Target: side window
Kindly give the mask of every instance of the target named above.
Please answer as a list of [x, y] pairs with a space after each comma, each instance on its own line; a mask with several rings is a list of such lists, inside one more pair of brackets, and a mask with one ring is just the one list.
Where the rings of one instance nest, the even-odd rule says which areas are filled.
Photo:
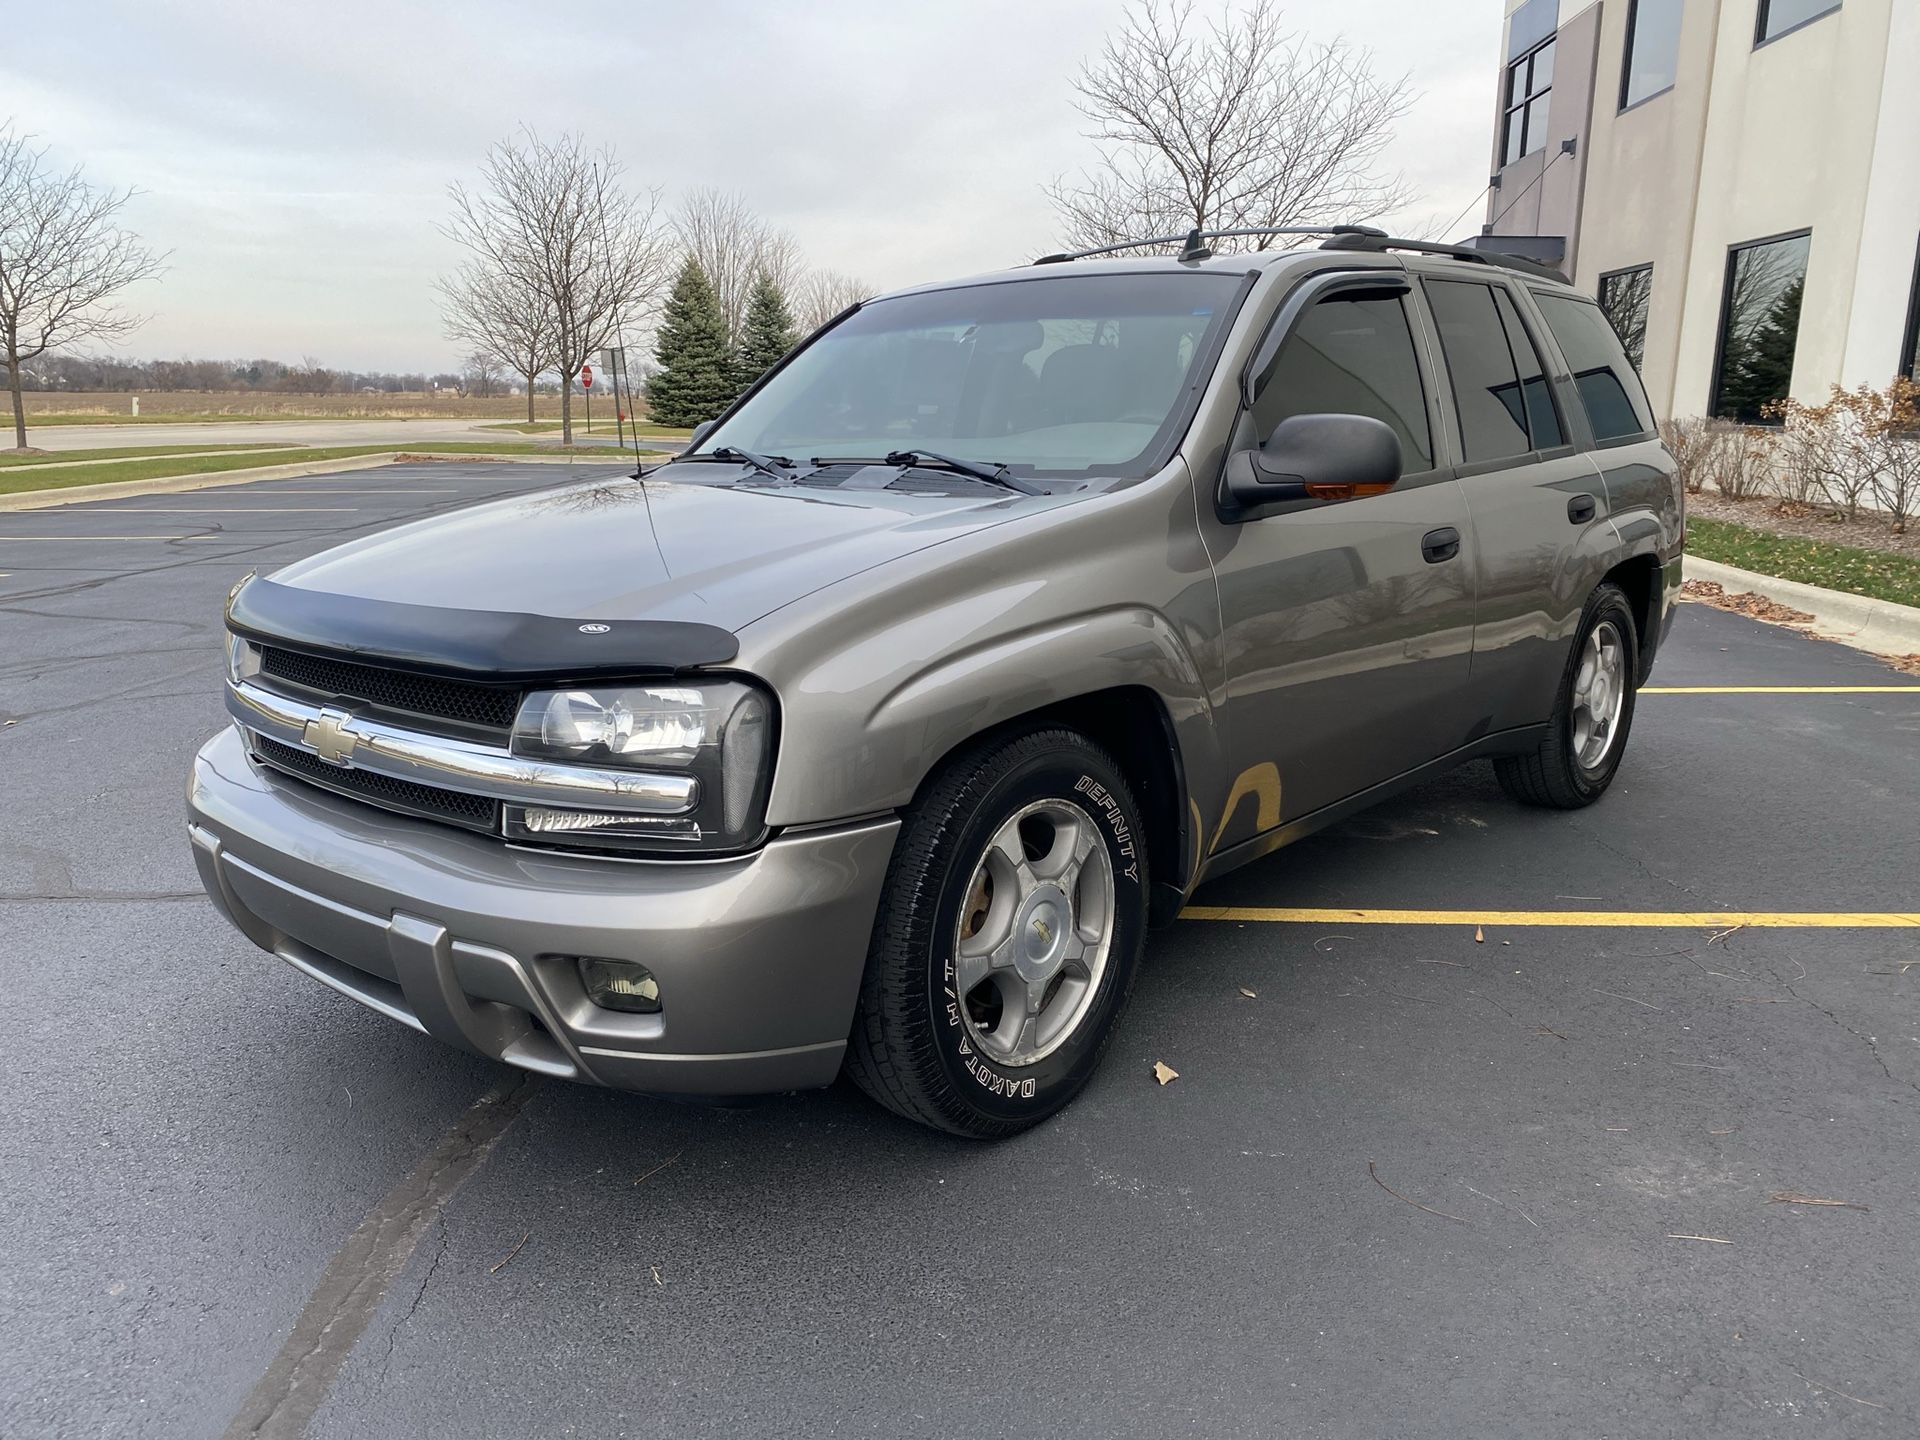
[[1408, 320], [1401, 297], [1360, 291], [1324, 299], [1305, 312], [1265, 373], [1257, 379], [1252, 415], [1257, 435], [1263, 442], [1283, 419], [1309, 413], [1357, 414], [1379, 419], [1394, 429], [1402, 445], [1406, 474], [1432, 469], [1432, 446], [1424, 393]]
[[1526, 420], [1534, 450], [1548, 450], [1567, 443], [1541, 357], [1507, 289], [1495, 289], [1495, 298], [1519, 375]]
[[1523, 455], [1533, 448], [1521, 378], [1495, 299], [1494, 287], [1483, 283], [1427, 279], [1424, 284], [1448, 365], [1467, 463], [1482, 462]]
[[1535, 292], [1535, 299], [1573, 373], [1575, 385], [1597, 440], [1603, 441], [1648, 433], [1654, 426], [1644, 391], [1612, 326], [1598, 305], [1557, 294]]

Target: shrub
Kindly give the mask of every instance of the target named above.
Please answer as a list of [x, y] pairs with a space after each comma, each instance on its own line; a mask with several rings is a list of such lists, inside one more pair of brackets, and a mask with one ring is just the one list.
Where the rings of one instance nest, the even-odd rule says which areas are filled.
[[1678, 417], [1661, 423], [1660, 433], [1675, 461], [1677, 471], [1686, 490], [1691, 493], [1698, 493], [1705, 487], [1705, 461], [1711, 444], [1710, 422], [1700, 417]]
[[1766, 490], [1777, 436], [1772, 430], [1745, 425], [1735, 421], [1715, 419], [1706, 422], [1706, 443], [1701, 468], [1705, 480], [1730, 499], [1743, 499]]

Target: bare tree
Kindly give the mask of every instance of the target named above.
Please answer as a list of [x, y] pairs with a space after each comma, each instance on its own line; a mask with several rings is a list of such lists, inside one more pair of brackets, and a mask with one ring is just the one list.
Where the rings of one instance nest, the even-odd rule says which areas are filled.
[[688, 192], [675, 214], [674, 225], [686, 252], [699, 262], [713, 287], [727, 326], [729, 343], [737, 346], [742, 338], [748, 298], [757, 277], [766, 273], [784, 294], [791, 294], [805, 269], [798, 245], [791, 233], [767, 224], [738, 193], [705, 186]]
[[809, 334], [851, 305], [865, 300], [877, 293], [876, 288], [864, 281], [832, 270], [817, 270], [807, 274], [799, 284], [788, 292], [797, 326], [803, 334]]
[[555, 365], [553, 307], [542, 288], [478, 261], [470, 261], [439, 283], [446, 337], [472, 347], [475, 358], [485, 355], [524, 380], [528, 423], [535, 422], [535, 380]]
[[[1066, 244], [1077, 249], [1187, 230], [1364, 222], [1408, 204], [1412, 193], [1403, 178], [1380, 169], [1381, 154], [1414, 97], [1406, 79], [1376, 77], [1371, 56], [1339, 39], [1319, 43], [1285, 29], [1275, 0], [1256, 0], [1202, 24], [1195, 21], [1193, 0], [1138, 0], [1097, 59], [1084, 63], [1074, 87], [1101, 157], [1076, 178], [1058, 178], [1048, 188]], [[1276, 242], [1256, 238], [1243, 248], [1267, 248]]]
[[444, 232], [468, 249], [476, 262], [551, 305], [554, 367], [561, 377], [563, 443], [572, 443], [571, 404], [574, 377], [597, 349], [615, 343], [622, 324], [648, 315], [657, 304], [669, 276], [675, 246], [658, 219], [659, 193], [631, 194], [620, 187], [622, 166], [610, 150], [589, 154], [579, 136], [565, 135], [549, 143], [530, 130], [492, 147], [481, 169], [483, 186], [477, 193], [456, 182], [449, 190], [455, 211]]
[[490, 398], [502, 382], [503, 365], [496, 355], [484, 349], [478, 349], [467, 355], [462, 363], [461, 392], [463, 396], [469, 394], [482, 398]]
[[46, 149], [36, 150], [10, 126], [0, 127], [0, 335], [12, 401], [16, 448], [27, 449], [21, 366], [54, 348], [91, 340], [112, 341], [134, 330], [145, 319], [115, 307], [114, 298], [131, 284], [161, 273], [163, 262], [136, 235], [120, 226], [117, 218], [133, 191], [97, 190], [84, 181], [80, 167], [61, 173], [46, 168]]

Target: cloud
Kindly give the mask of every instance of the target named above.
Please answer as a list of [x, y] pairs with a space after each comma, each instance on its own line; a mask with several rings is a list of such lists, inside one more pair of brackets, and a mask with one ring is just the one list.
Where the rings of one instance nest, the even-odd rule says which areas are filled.
[[[226, 0], [97, 0], [83, 26], [53, 6], [16, 17], [0, 71], [7, 112], [100, 183], [140, 187], [128, 217], [153, 244], [172, 251], [172, 270], [134, 298], [153, 318], [129, 347], [140, 354], [313, 354], [342, 367], [412, 368], [450, 362], [431, 285], [458, 257], [438, 231], [449, 181], [471, 177], [487, 145], [524, 123], [551, 133], [570, 128], [617, 149], [632, 182], [673, 194], [704, 183], [744, 192], [769, 220], [793, 230], [812, 262], [892, 287], [1021, 263], [1053, 240], [1042, 183], [1088, 157], [1067, 81], [1119, 17], [1113, 0], [915, 0], [843, 0], [831, 5], [679, 3], [615, 6], [537, 6], [493, 0], [398, 5], [359, 0], [295, 7]], [[1498, 17], [1459, 24], [1460, 7], [1423, 0], [1293, 0], [1288, 22], [1321, 38], [1343, 33], [1424, 92], [1390, 156], [1425, 192], [1415, 218], [1458, 214], [1485, 181]]]

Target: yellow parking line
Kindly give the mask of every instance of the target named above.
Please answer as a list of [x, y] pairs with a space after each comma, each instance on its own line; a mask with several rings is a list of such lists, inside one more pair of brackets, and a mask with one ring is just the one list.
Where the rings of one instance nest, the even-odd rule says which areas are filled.
[[1640, 694], [1822, 694], [1920, 692], [1920, 683], [1901, 685], [1749, 686], [1641, 687]]
[[1188, 906], [1182, 913], [1182, 919], [1246, 922], [1423, 926], [1482, 926], [1593, 928], [1897, 928], [1920, 927], [1920, 912], [1757, 912], [1421, 910]]

